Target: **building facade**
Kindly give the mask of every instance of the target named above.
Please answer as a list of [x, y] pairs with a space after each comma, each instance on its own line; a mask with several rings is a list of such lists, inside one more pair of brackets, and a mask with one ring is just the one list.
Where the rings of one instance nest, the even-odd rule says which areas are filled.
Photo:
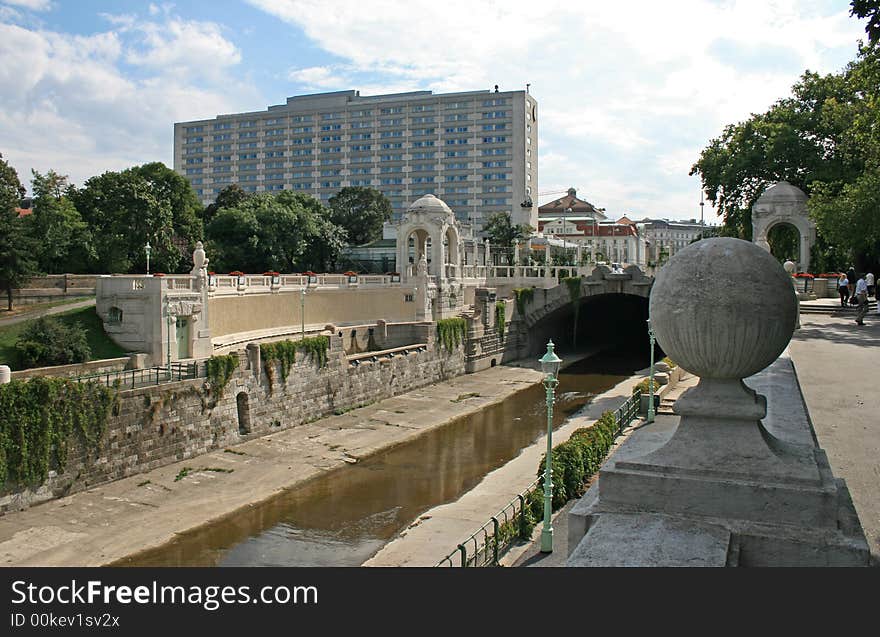
[[537, 226], [537, 101], [525, 91], [500, 92], [496, 90], [441, 94], [424, 91], [363, 97], [356, 90], [290, 97], [284, 105], [269, 106], [266, 111], [221, 115], [212, 119], [174, 123], [174, 169], [188, 179], [203, 203], [212, 202], [221, 189], [237, 182], [247, 192], [293, 190], [311, 194], [324, 203], [344, 186], [370, 186], [383, 192], [392, 203], [396, 221], [413, 201], [428, 193], [443, 197], [461, 221], [473, 221], [479, 231], [490, 214], [500, 211], [511, 213], [513, 222]]
[[538, 231], [554, 245], [558, 247], [561, 240], [563, 249], [568, 248], [578, 249], [583, 263], [599, 262], [628, 264], [634, 264], [644, 267], [647, 259], [645, 239], [639, 227], [624, 217], [618, 221], [609, 220], [603, 208], [598, 208], [589, 202], [578, 198], [576, 189], [570, 188], [565, 196], [540, 206], [539, 210]]
[[715, 236], [718, 227], [702, 224], [694, 219], [688, 220], [645, 219], [633, 223], [644, 228], [644, 235], [648, 245], [648, 262], [657, 263], [665, 262], [675, 254], [700, 238]]

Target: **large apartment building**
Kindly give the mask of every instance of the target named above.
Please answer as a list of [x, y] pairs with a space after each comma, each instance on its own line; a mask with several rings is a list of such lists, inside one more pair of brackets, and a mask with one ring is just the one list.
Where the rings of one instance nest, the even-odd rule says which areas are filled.
[[391, 201], [397, 219], [415, 199], [431, 192], [445, 201], [462, 221], [473, 221], [478, 231], [493, 212], [508, 211], [515, 223], [527, 223], [537, 228], [537, 101], [526, 91], [499, 92], [495, 90], [440, 94], [424, 91], [364, 97], [356, 90], [290, 97], [284, 105], [269, 106], [266, 111], [221, 115], [213, 119], [174, 123], [174, 168], [188, 179], [203, 203], [211, 203], [221, 189], [235, 182], [248, 192], [291, 190], [308, 193], [325, 202], [344, 186], [371, 186], [383, 192]]

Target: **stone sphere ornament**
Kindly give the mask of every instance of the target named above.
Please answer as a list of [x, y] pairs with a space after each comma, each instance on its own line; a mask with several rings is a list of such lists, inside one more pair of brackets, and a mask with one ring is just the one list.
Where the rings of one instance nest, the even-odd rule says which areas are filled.
[[657, 275], [649, 302], [651, 322], [658, 342], [667, 355], [686, 370], [702, 378], [739, 379], [753, 375], [771, 364], [782, 352], [789, 342], [797, 323], [799, 306], [790, 278], [778, 261], [766, 251], [747, 241], [730, 238], [713, 238], [696, 242], [674, 255]]

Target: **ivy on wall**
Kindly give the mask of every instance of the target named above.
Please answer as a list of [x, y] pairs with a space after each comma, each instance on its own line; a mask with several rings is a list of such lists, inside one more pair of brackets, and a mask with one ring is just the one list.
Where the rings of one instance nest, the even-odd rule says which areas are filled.
[[286, 382], [290, 369], [294, 363], [297, 351], [302, 351], [320, 368], [325, 366], [328, 358], [329, 340], [328, 336], [314, 336], [295, 341], [287, 340], [260, 345], [261, 358], [270, 383], [274, 383], [274, 364], [280, 362], [282, 382]]
[[466, 338], [466, 332], [467, 328], [465, 318], [455, 318], [441, 319], [437, 321], [437, 336], [440, 343], [444, 346], [446, 350], [451, 351], [459, 346]]
[[222, 396], [225, 388], [239, 364], [238, 356], [233, 354], [223, 355], [213, 356], [206, 361], [206, 370], [207, 378], [213, 391], [216, 391], [217, 397]]
[[513, 289], [517, 311], [522, 318], [525, 314], [525, 306], [533, 300], [534, 296], [534, 288], [531, 287], [527, 288], [519, 288]]
[[497, 301], [495, 307], [496, 331], [503, 343], [506, 323], [506, 303], [503, 301]]
[[112, 391], [102, 384], [90, 382], [80, 384], [65, 378], [36, 377], [26, 381], [14, 381], [0, 386], [0, 484], [40, 485], [52, 469], [63, 472], [66, 467], [70, 437], [77, 434], [87, 452], [97, 451], [106, 427], [107, 419], [114, 399]]

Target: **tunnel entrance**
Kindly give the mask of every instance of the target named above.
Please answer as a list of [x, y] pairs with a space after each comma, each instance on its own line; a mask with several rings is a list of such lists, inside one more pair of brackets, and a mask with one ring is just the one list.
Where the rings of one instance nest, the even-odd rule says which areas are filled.
[[[601, 294], [580, 299], [576, 313], [574, 304], [569, 303], [545, 317], [530, 329], [532, 354], [540, 356], [545, 350], [547, 341], [552, 339], [563, 359], [566, 353], [575, 353], [599, 347], [633, 355], [647, 367], [650, 361], [650, 349], [647, 325], [648, 311], [648, 298], [625, 294]], [[655, 362], [666, 356], [659, 346], [655, 344]]]

